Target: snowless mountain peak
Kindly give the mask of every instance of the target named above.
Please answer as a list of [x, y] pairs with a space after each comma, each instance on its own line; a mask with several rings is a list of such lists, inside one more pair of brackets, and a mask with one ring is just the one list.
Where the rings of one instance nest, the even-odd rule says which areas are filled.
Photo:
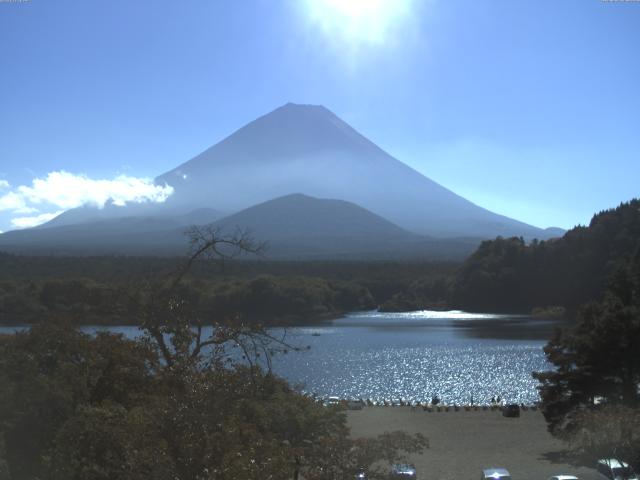
[[[544, 239], [554, 234], [500, 215], [482, 208], [433, 181], [385, 152], [324, 106], [287, 103], [245, 125], [197, 156], [156, 178], [157, 184], [173, 186], [174, 192], [162, 205], [153, 207], [163, 212], [150, 212], [146, 206], [144, 214], [157, 216], [164, 212], [178, 215], [204, 208], [214, 210], [225, 216], [274, 199], [296, 193], [322, 199], [335, 199], [353, 203], [410, 232], [442, 238], [462, 237], [493, 238], [497, 235]], [[85, 220], [91, 216], [88, 210], [81, 215]]]
[[441, 237], [487, 237], [518, 235], [543, 238], [547, 236], [544, 231], [485, 210], [433, 181], [389, 155], [324, 106], [287, 103], [247, 124], [199, 155], [156, 179], [159, 184], [166, 183], [174, 187], [174, 193], [167, 201], [167, 205], [195, 208], [205, 206], [224, 212], [232, 213], [275, 198], [297, 192], [319, 198], [335, 198], [355, 203], [410, 231]]

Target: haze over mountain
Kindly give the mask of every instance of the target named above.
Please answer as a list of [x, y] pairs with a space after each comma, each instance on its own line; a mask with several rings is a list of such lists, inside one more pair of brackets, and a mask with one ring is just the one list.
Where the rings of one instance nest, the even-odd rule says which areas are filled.
[[392, 157], [356, 131], [323, 106], [299, 105], [289, 103], [252, 122], [194, 158], [157, 178], [156, 183], [173, 185], [175, 191], [165, 204], [186, 209], [205, 205], [230, 213], [273, 198], [297, 192], [321, 198], [343, 199], [357, 204], [413, 232], [440, 237], [473, 237], [492, 238], [498, 235], [546, 238], [552, 236], [543, 230], [488, 211], [455, 194]]
[[[266, 259], [326, 259], [330, 258], [359, 259], [383, 258], [387, 259], [426, 258], [445, 260], [460, 260], [472, 253], [480, 239], [433, 239], [409, 232], [373, 213], [352, 203], [340, 200], [319, 199], [300, 194], [292, 194], [259, 204], [217, 221], [207, 223], [225, 234], [232, 234], [239, 230], [248, 230], [257, 242], [267, 241]], [[8, 232], [0, 237], [0, 249], [17, 253], [34, 252], [45, 254], [104, 254], [181, 255], [186, 253], [188, 244], [185, 230], [196, 223], [189, 220], [201, 218], [208, 212], [197, 211], [192, 214], [173, 218], [141, 217], [105, 218], [95, 221]]]
[[349, 257], [404, 258], [417, 256], [444, 259], [461, 259], [470, 254], [477, 245], [478, 239], [451, 239], [445, 242], [414, 234], [355, 204], [341, 200], [319, 199], [300, 194], [292, 194], [262, 203], [220, 220], [214, 223], [224, 231], [231, 231], [235, 228], [248, 228], [255, 239], [269, 239], [267, 255], [272, 258], [297, 258]]
[[[0, 235], [0, 249], [5, 251], [19, 253], [58, 254], [122, 254], [145, 255], [180, 255], [186, 253], [187, 241], [184, 232], [190, 225], [212, 222], [217, 216], [204, 210], [200, 210], [190, 214], [171, 217], [163, 216], [132, 216], [112, 218], [107, 216], [83, 221], [79, 223], [68, 223], [64, 221], [57, 225], [53, 222], [36, 228], [10, 231]], [[198, 220], [209, 217], [208, 222], [199, 222]], [[84, 215], [85, 210], [78, 210]]]
[[471, 252], [481, 239], [500, 235], [545, 239], [563, 233], [557, 229], [540, 229], [481, 208], [441, 186], [389, 155], [322, 106], [287, 104], [252, 122], [189, 161], [155, 179], [156, 184], [173, 186], [173, 192], [164, 203], [129, 203], [125, 206], [108, 205], [101, 209], [86, 206], [70, 210], [39, 227], [0, 235], [0, 247], [16, 251], [34, 249], [53, 252], [180, 253], [184, 251], [185, 240], [182, 234], [185, 226], [209, 224], [224, 217], [217, 225], [250, 228], [257, 239], [272, 243], [272, 256], [393, 255], [423, 255], [428, 252], [436, 257], [459, 258]]

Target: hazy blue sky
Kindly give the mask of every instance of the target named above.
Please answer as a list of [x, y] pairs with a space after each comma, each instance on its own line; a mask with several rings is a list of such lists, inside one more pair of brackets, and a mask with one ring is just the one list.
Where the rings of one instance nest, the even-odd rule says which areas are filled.
[[[156, 176], [180, 164], [258, 116], [289, 102], [323, 104], [395, 157], [479, 205], [538, 226], [570, 226], [588, 221], [593, 213], [640, 195], [640, 3], [587, 0], [484, 1], [426, 0], [289, 1], [139, 0], [7, 0], [0, 2], [0, 231], [35, 223], [34, 218], [64, 209], [90, 197], [98, 188], [106, 197], [137, 183], [150, 190], [139, 178]], [[73, 192], [86, 190], [79, 200]]]

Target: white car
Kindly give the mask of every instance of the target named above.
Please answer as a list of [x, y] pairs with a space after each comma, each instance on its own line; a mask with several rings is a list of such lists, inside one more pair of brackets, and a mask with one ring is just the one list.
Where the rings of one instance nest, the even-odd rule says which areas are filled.
[[555, 475], [548, 478], [548, 480], [578, 480], [578, 477], [573, 475], [566, 475], [563, 474], [559, 475]]
[[511, 480], [511, 476], [509, 472], [504, 468], [491, 468], [482, 470], [481, 480]]
[[398, 480], [402, 479], [407, 480], [415, 480], [417, 479], [415, 466], [406, 464], [393, 464], [391, 470], [389, 479]]
[[363, 469], [365, 468], [359, 468], [356, 473], [355, 476], [355, 480], [367, 480], [367, 478], [366, 471]]

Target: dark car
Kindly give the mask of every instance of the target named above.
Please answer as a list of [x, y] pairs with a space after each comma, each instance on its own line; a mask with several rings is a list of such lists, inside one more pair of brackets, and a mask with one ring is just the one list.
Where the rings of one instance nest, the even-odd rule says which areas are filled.
[[502, 412], [503, 416], [506, 417], [519, 417], [520, 415], [520, 408], [518, 404], [508, 404], [503, 407]]

